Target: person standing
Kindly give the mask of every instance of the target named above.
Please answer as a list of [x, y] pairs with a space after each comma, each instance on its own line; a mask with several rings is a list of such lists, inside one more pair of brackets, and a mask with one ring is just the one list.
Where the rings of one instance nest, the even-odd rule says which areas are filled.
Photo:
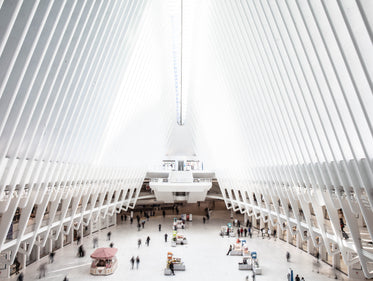
[[133, 217], [131, 217], [130, 220], [130, 224], [133, 224]]
[[137, 269], [138, 269], [140, 261], [139, 256], [137, 256], [136, 259], [136, 263]]
[[161, 230], [161, 224], [158, 225], [159, 229], [159, 233]]
[[205, 225], [206, 221], [206, 218], [204, 216], [203, 218], [203, 222]]
[[268, 239], [270, 239], [271, 235], [271, 230], [272, 229], [268, 228]]
[[146, 245], [149, 246], [150, 239], [149, 235], [146, 240]]
[[66, 275], [63, 280], [64, 281], [68, 281], [68, 279]]
[[286, 252], [286, 257], [288, 263], [290, 260], [290, 253], [288, 252]]
[[134, 265], [135, 259], [133, 255], [131, 259], [130, 258], [131, 266], [132, 271], [134, 269]]
[[166, 232], [164, 236], [165, 238], [165, 242], [167, 242], [167, 240], [168, 234]]
[[166, 214], [165, 210], [162, 210], [162, 215], [164, 219]]
[[140, 238], [138, 240], [138, 249], [140, 247], [142, 242]]
[[109, 248], [113, 248], [114, 245], [112, 241], [109, 246], [111, 247]]
[[110, 242], [111, 239], [111, 232], [110, 230], [107, 234], [107, 237]]
[[175, 275], [174, 270], [174, 265], [172, 261], [170, 261], [169, 267], [171, 271], [172, 275]]
[[297, 274], [295, 278], [295, 281], [300, 281], [300, 278], [298, 274]]
[[253, 281], [255, 281], [256, 278], [256, 274], [254, 270], [252, 270], [252, 277]]

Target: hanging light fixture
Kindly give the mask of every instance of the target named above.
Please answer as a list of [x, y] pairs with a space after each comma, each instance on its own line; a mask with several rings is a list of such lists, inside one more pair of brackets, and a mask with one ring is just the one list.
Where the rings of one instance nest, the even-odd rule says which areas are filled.
[[179, 96], [177, 100], [177, 124], [181, 126], [184, 125], [183, 106], [183, 0], [179, 0], [181, 1], [180, 12], [180, 81]]

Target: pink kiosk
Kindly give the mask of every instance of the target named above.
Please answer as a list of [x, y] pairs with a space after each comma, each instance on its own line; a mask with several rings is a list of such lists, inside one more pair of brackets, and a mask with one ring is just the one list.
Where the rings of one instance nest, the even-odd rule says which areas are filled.
[[117, 267], [117, 259], [115, 255], [117, 252], [117, 248], [98, 248], [90, 255], [93, 260], [91, 264], [90, 273], [93, 275], [109, 275], [115, 272], [115, 271]]

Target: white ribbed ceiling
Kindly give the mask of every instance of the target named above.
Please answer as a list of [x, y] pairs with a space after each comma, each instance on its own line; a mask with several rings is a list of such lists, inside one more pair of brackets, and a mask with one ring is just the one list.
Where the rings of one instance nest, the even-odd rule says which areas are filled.
[[[165, 154], [186, 154], [197, 153], [215, 169], [230, 167], [232, 161], [240, 166], [244, 163], [254, 166], [305, 163], [372, 157], [372, 79], [373, 71], [372, 48], [372, 4], [368, 1], [183, 1], [183, 59], [180, 55], [181, 1], [45, 1], [2, 1], [0, 10], [1, 32], [0, 90], [1, 104], [0, 144], [2, 156], [59, 161], [122, 165], [137, 163], [141, 165], [159, 162]], [[176, 128], [177, 98], [182, 88], [184, 128]], [[186, 146], [179, 141], [189, 136]], [[183, 69], [182, 86], [181, 81], [181, 60]]]

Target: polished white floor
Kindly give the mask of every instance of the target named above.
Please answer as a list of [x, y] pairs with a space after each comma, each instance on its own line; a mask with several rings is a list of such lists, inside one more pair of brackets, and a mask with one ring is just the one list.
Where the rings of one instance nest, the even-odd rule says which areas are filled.
[[[218, 235], [221, 226], [229, 222], [229, 216], [227, 211], [218, 211], [213, 213], [209, 223], [203, 224], [201, 216], [193, 216], [193, 222], [187, 222], [187, 229], [181, 231], [188, 237], [189, 245], [170, 247], [170, 242], [165, 243], [164, 238], [165, 231], [171, 236], [173, 216], [159, 217], [152, 217], [141, 231], [137, 231], [135, 224], [131, 225], [128, 221], [110, 229], [114, 246], [118, 248], [119, 267], [112, 276], [93, 276], [89, 274], [90, 260], [89, 255], [93, 252], [92, 237], [85, 237], [83, 241], [87, 254], [83, 259], [76, 256], [77, 248], [76, 244], [68, 246], [56, 252], [55, 262], [47, 266], [47, 274], [44, 280], [63, 280], [66, 274], [70, 281], [77, 280], [129, 280], [133, 281], [140, 280], [183, 280], [187, 281], [210, 280], [245, 280], [246, 275], [251, 275], [251, 271], [238, 271], [238, 264], [243, 257], [225, 255], [230, 243], [234, 242], [235, 238], [223, 238]], [[318, 274], [315, 265], [315, 260], [308, 254], [282, 241], [277, 241], [259, 238], [255, 234], [251, 240], [247, 238], [249, 242], [251, 251], [257, 251], [260, 264], [263, 270], [263, 275], [257, 275], [256, 280], [285, 280], [289, 266], [307, 281], [335, 280], [330, 266], [322, 263]], [[176, 257], [181, 257], [187, 267], [185, 272], [176, 272], [176, 276], [164, 276], [163, 272], [166, 262], [167, 252], [173, 252]], [[47, 262], [47, 257], [29, 266], [24, 272], [25, 280], [34, 280], [38, 279], [37, 269], [41, 262]], [[138, 270], [130, 270], [130, 256], [139, 256], [141, 261]], [[108, 246], [110, 242], [106, 241], [107, 229], [95, 234], [99, 236], [99, 246]], [[287, 264], [285, 256], [286, 251], [291, 252], [291, 262]], [[144, 243], [148, 234], [151, 239], [149, 248]], [[141, 247], [137, 247], [138, 238], [142, 239], [143, 243]], [[158, 223], [162, 223], [162, 232], [158, 231]], [[340, 276], [344, 279], [348, 278], [345, 276]]]

